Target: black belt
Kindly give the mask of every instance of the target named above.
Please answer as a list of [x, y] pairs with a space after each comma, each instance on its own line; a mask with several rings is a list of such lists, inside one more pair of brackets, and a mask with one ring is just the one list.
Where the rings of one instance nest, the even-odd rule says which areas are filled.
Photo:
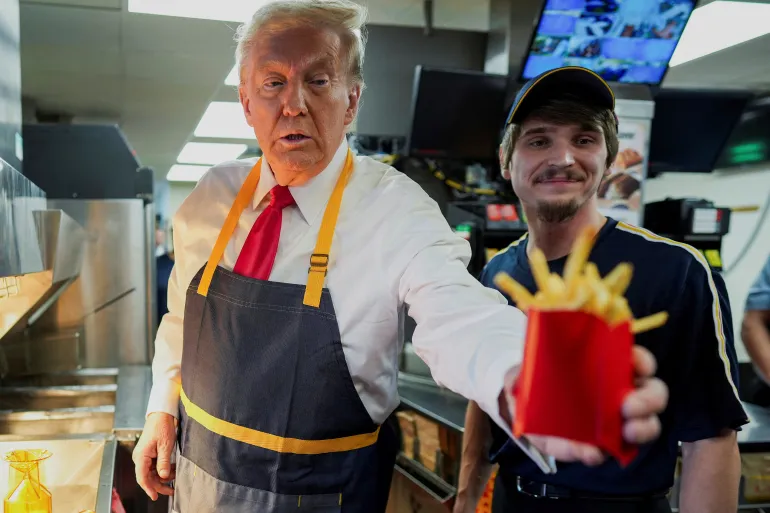
[[534, 498], [551, 499], [580, 499], [601, 500], [631, 502], [642, 502], [652, 500], [665, 498], [668, 494], [670, 490], [655, 492], [649, 494], [635, 495], [623, 495], [623, 496], [584, 492], [579, 491], [565, 487], [538, 482], [517, 476], [516, 479], [516, 490], [520, 493]]

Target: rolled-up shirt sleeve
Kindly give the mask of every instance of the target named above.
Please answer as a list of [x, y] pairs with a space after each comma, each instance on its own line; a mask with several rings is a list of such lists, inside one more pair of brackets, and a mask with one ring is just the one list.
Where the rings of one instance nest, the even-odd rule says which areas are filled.
[[175, 252], [175, 259], [168, 285], [168, 313], [163, 316], [156, 335], [155, 344], [155, 353], [152, 364], [153, 385], [150, 394], [146, 413], [162, 412], [178, 417], [178, 408], [181, 386], [181, 365], [183, 341], [183, 320], [187, 289], [197, 269], [191, 273], [184, 251], [184, 242], [185, 224], [178, 214], [174, 221], [173, 237]]
[[[398, 300], [408, 305], [408, 312], [417, 324], [411, 341], [415, 352], [428, 366], [436, 383], [477, 403], [510, 436], [512, 427], [501, 417], [499, 401], [506, 375], [520, 365], [523, 355], [526, 318], [522, 312], [509, 305], [500, 292], [482, 286], [466, 269], [472, 253], [468, 242], [453, 232], [436, 204], [421, 192], [409, 191], [403, 194], [409, 201], [399, 215], [400, 222], [393, 221], [395, 232], [390, 232], [392, 239], [391, 267], [398, 273]], [[542, 456], [524, 440], [515, 440], [529, 456], [542, 467], [546, 465]]]
[[745, 311], [770, 311], [770, 258], [769, 256], [760, 274], [750, 289], [746, 300]]

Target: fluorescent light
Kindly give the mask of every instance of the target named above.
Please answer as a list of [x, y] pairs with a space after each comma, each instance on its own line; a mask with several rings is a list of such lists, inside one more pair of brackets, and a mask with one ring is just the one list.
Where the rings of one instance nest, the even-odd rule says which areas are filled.
[[208, 143], [194, 142], [189, 142], [184, 147], [178, 157], [177, 162], [183, 164], [203, 164], [214, 165], [226, 161], [236, 159], [247, 150], [247, 144], [241, 144]]
[[225, 84], [231, 86], [238, 86], [240, 82], [239, 76], [239, 72], [237, 64], [236, 64], [229, 73], [225, 80]]
[[168, 182], [198, 182], [200, 179], [210, 168], [209, 166], [185, 165], [176, 164], [171, 167], [166, 178]]
[[128, 11], [135, 13], [181, 17], [234, 22], [244, 22], [250, 19], [254, 12], [271, 0], [219, 0], [215, 1], [209, 0], [128, 0]]
[[255, 140], [255, 135], [253, 129], [247, 124], [241, 104], [236, 102], [212, 102], [208, 107], [195, 130], [194, 135], [198, 137], [238, 139], [242, 139]]
[[698, 58], [770, 33], [770, 4], [718, 0], [693, 11], [675, 51], [669, 64], [673, 67]]

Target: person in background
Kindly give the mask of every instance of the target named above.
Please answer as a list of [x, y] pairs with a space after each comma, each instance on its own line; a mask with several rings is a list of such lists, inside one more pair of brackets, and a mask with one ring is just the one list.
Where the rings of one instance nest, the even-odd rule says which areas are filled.
[[745, 306], [741, 333], [743, 342], [752, 360], [757, 377], [756, 382], [752, 384], [748, 400], [761, 406], [770, 407], [770, 256], [766, 262], [755, 282], [749, 291]]
[[166, 252], [165, 242], [166, 244], [166, 235], [164, 229], [162, 216], [160, 214], [156, 214], [155, 227], [155, 246], [154, 253], [157, 258]]
[[[524, 315], [496, 292], [481, 285], [466, 269], [471, 254], [468, 242], [452, 231], [435, 202], [415, 183], [392, 168], [367, 157], [354, 157], [344, 136], [357, 113], [363, 88], [364, 8], [351, 0], [278, 0], [264, 4], [237, 32], [240, 100], [246, 120], [253, 128], [264, 158], [225, 162], [207, 171], [173, 217], [175, 261], [169, 284], [168, 312], [158, 330], [146, 424], [133, 454], [137, 481], [152, 499], [173, 493], [173, 510], [179, 513], [319, 511], [377, 513], [385, 510], [397, 451], [396, 432], [387, 421], [398, 404], [399, 317], [406, 305], [417, 326], [411, 343], [439, 383], [475, 401], [509, 436], [512, 412], [507, 391], [516, 377], [523, 350]], [[666, 387], [651, 376], [655, 361], [647, 351], [636, 352], [639, 386], [624, 399], [625, 439], [641, 444], [660, 435], [655, 415], [666, 406]], [[553, 471], [545, 456], [570, 460], [602, 458], [597, 447], [544, 437], [526, 437], [514, 441], [545, 471]], [[171, 453], [178, 440], [175, 473], [170, 466]]]
[[527, 216], [529, 233], [490, 259], [479, 280], [492, 288], [495, 275], [503, 271], [534, 293], [536, 288], [527, 256], [536, 247], [545, 253], [551, 271], [560, 274], [577, 236], [589, 226], [598, 231], [589, 260], [595, 263], [603, 277], [620, 262], [631, 262], [635, 271], [626, 296], [635, 319], [666, 310], [670, 318], [663, 327], [636, 335], [636, 342], [652, 351], [658, 362], [657, 375], [670, 387], [670, 405], [660, 417], [663, 435], [657, 440], [640, 448], [638, 457], [624, 469], [615, 460], [560, 464], [556, 473], [546, 475], [532, 465], [472, 401], [466, 415], [460, 480], [455, 513], [472, 513], [489, 478], [493, 463], [498, 465], [493, 494], [493, 512], [544, 513], [618, 512], [655, 513], [671, 511], [666, 496], [673, 483], [679, 446], [682, 441], [683, 470], [681, 480], [680, 511], [684, 513], [724, 513], [737, 510], [740, 463], [735, 431], [748, 421], [735, 387], [737, 370], [728, 298], [722, 278], [712, 271], [699, 251], [636, 227], [607, 218], [597, 209], [597, 191], [618, 152], [617, 118], [614, 112], [614, 95], [609, 85], [593, 71], [577, 67], [566, 67], [547, 72], [527, 83], [517, 95], [507, 122], [500, 152], [502, 174], [510, 180]]
[[[159, 324], [163, 317], [168, 311], [168, 287], [172, 269], [174, 264], [174, 257], [173, 244], [164, 245], [164, 250], [160, 255], [156, 257], [157, 307], [157, 318]], [[169, 241], [173, 240], [173, 231], [169, 230]]]

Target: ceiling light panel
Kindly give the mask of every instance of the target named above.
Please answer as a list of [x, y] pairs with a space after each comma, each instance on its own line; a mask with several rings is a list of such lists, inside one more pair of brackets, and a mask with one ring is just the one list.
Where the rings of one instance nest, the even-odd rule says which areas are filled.
[[210, 168], [209, 166], [185, 165], [177, 164], [172, 166], [166, 176], [167, 181], [172, 182], [198, 182], [200, 179]]
[[669, 65], [673, 67], [770, 33], [770, 4], [718, 0], [694, 10], [671, 59]]
[[263, 5], [270, 2], [267, 0], [152, 0], [128, 0], [128, 11], [134, 13], [171, 16], [189, 18], [236, 22], [245, 22]]
[[240, 81], [239, 76], [239, 72], [236, 64], [229, 73], [225, 80], [225, 84], [229, 86], [238, 86]]
[[212, 102], [203, 115], [194, 133], [195, 137], [240, 139], [255, 141], [255, 136], [253, 129], [247, 124], [241, 104], [236, 102]]
[[214, 165], [226, 161], [236, 159], [247, 150], [247, 144], [241, 144], [210, 143], [192, 142], [188, 142], [182, 150], [178, 157], [177, 162], [181, 164], [195, 164]]

